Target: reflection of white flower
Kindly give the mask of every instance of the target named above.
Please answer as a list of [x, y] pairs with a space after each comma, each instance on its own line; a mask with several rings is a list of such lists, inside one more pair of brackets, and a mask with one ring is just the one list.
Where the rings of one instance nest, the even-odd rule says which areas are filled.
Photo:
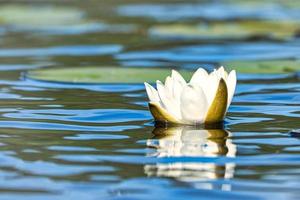
[[[155, 128], [153, 132], [156, 136], [152, 139], [147, 140], [147, 146], [154, 148], [154, 152], [147, 154], [147, 156], [162, 157], [208, 157], [210, 158], [222, 156], [229, 157], [235, 157], [236, 153], [236, 147], [228, 137], [231, 133], [221, 129], [207, 130], [198, 130], [192, 127], [170, 127], [168, 128]], [[194, 182], [196, 187], [204, 189], [212, 189], [213, 185], [212, 183], [198, 182], [202, 181], [222, 178], [227, 179], [233, 178], [235, 165], [230, 162], [220, 165], [213, 162], [194, 162], [196, 161], [188, 162], [182, 162], [175, 160], [170, 162], [157, 163], [154, 165], [146, 165], [144, 168], [145, 173], [149, 176], [153, 176], [172, 177], [185, 182]], [[222, 184], [222, 190], [230, 190], [230, 185], [226, 184]]]
[[214, 70], [212, 73], [208, 74], [203, 68], [199, 68], [193, 75], [189, 83], [188, 84], [177, 71], [173, 70], [171, 76], [167, 77], [164, 85], [161, 81], [157, 81], [157, 90], [147, 83], [145, 83], [146, 90], [150, 101], [149, 106], [151, 112], [156, 121], [168, 122], [182, 124], [216, 123], [223, 120], [233, 97], [236, 85], [236, 73], [233, 69], [229, 74], [221, 66], [218, 70]]
[[216, 157], [222, 155], [230, 157], [234, 157], [236, 152], [236, 148], [230, 139], [226, 139], [229, 133], [227, 131], [220, 129], [215, 129], [209, 130], [205, 129], [201, 130], [194, 129], [191, 127], [171, 127], [167, 128], [155, 128], [153, 132], [156, 136], [156, 137], [160, 136], [160, 139], [151, 139], [147, 140], [147, 146], [155, 147], [156, 151], [152, 154], [148, 156], [162, 157], [195, 156]]

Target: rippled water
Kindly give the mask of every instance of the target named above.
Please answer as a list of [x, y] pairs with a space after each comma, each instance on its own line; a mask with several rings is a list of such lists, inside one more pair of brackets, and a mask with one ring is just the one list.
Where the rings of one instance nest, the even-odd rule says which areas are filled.
[[[177, 40], [157, 37], [147, 33], [148, 28], [156, 24], [179, 20], [187, 22], [202, 19], [211, 20], [248, 19], [299, 19], [299, 10], [274, 4], [262, 5], [259, 11], [248, 7], [238, 10], [233, 6], [218, 3], [201, 5], [189, 3], [175, 5], [148, 1], [94, 1], [67, 3], [45, 3], [36, 3], [37, 8], [50, 9], [67, 8], [72, 10], [63, 11], [68, 18], [64, 21], [57, 16], [59, 22], [46, 26], [47, 18], [43, 16], [33, 24], [24, 25], [21, 17], [9, 18], [8, 22], [0, 25], [0, 114], [0, 199], [242, 199], [300, 199], [300, 135], [288, 133], [292, 130], [300, 128], [300, 77], [296, 73], [275, 75], [239, 74], [238, 86], [223, 129], [206, 129], [194, 127], [155, 127], [147, 107], [147, 98], [142, 84], [115, 84], [111, 85], [65, 84], [42, 82], [26, 79], [23, 75], [26, 70], [43, 67], [121, 66], [195, 68], [201, 64], [210, 70], [221, 62], [230, 60], [299, 59], [299, 42], [297, 38], [281, 41], [268, 40], [232, 41], [228, 40], [220, 41], [206, 40], [202, 38], [186, 40], [182, 38]], [[5, 10], [20, 4], [9, 5], [2, 3], [0, 6]]]

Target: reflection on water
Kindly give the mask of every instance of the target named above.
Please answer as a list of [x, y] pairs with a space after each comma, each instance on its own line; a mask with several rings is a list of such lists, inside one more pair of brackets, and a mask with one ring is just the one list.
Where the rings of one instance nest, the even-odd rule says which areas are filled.
[[181, 156], [225, 156], [234, 157], [236, 153], [236, 149], [235, 146], [228, 137], [230, 136], [230, 132], [220, 129], [199, 129], [192, 127], [169, 127], [165, 128], [161, 127], [158, 127], [153, 130], [154, 137], [146, 142], [148, 146], [157, 149], [156, 153], [150, 156], [164, 157]]
[[[153, 130], [154, 138], [147, 140], [147, 147], [155, 149], [155, 152], [151, 152], [146, 156], [163, 157], [183, 157], [183, 162], [161, 163], [157, 163], [154, 165], [145, 165], [144, 169], [145, 173], [149, 176], [168, 177], [172, 177], [185, 182], [198, 182], [219, 179], [228, 179], [233, 178], [235, 164], [229, 162], [224, 165], [219, 165], [215, 163], [205, 162], [188, 162], [184, 161], [184, 157], [235, 157], [236, 153], [236, 147], [228, 137], [230, 137], [231, 133], [222, 129], [199, 129], [192, 127], [158, 127]], [[203, 183], [195, 184], [194, 187], [205, 189], [213, 189], [213, 183]], [[221, 186], [221, 189], [230, 189], [229, 185], [226, 184]]]

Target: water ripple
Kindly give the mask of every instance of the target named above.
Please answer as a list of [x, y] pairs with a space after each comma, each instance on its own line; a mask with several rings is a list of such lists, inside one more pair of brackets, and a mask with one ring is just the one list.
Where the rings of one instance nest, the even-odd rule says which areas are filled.
[[18, 119], [37, 119], [41, 120], [42, 119], [60, 121], [78, 122], [101, 123], [119, 123], [133, 121], [142, 121], [152, 119], [148, 111], [142, 110], [117, 109], [96, 109], [74, 110], [58, 109], [36, 110], [30, 110], [20, 110], [17, 112], [12, 112], [3, 114], [4, 117]]
[[0, 121], [0, 127], [3, 128], [8, 128], [27, 129], [44, 130], [71, 131], [95, 131], [95, 132], [99, 131], [103, 132], [107, 131], [114, 132], [119, 132], [131, 129], [137, 129], [141, 127], [142, 126], [134, 125], [130, 125], [102, 126], [91, 126], [77, 125], [58, 123], [37, 122], [30, 121], [24, 122], [26, 121]]
[[34, 57], [53, 56], [82, 56], [103, 55], [112, 54], [120, 52], [122, 50], [122, 46], [114, 44], [110, 44], [112, 45], [92, 45], [62, 46], [48, 47], [40, 48], [12, 49], [0, 49], [0, 57], [25, 57], [30, 56]]

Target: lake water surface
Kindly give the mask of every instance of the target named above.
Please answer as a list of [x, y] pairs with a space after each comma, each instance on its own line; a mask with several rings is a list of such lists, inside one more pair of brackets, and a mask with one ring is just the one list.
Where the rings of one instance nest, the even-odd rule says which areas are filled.
[[106, 66], [127, 67], [172, 67], [178, 69], [195, 69], [201, 65], [212, 71], [213, 67], [230, 61], [277, 60], [297, 61], [300, 57], [300, 41], [295, 34], [278, 38], [250, 35], [231, 38], [208, 34], [200, 35], [177, 31], [157, 34], [155, 26], [182, 24], [194, 25], [199, 23], [251, 20], [261, 20], [296, 21], [300, 19], [299, 7], [270, 3], [259, 6], [225, 2], [207, 3], [189, 1], [178, 3], [174, 1], [126, 1], [89, 1], [72, 2], [48, 1], [41, 3], [26, 4], [0, 3], [0, 187], [0, 199], [123, 199], [293, 199], [300, 199], [300, 133], [289, 134], [291, 130], [300, 128], [300, 75], [295, 72], [274, 74], [251, 74], [239, 73], [237, 90], [223, 128], [206, 129], [193, 127], [156, 127], [147, 108], [147, 99], [143, 84], [65, 84], [42, 82], [26, 79], [23, 74], [28, 70], [37, 68]]

